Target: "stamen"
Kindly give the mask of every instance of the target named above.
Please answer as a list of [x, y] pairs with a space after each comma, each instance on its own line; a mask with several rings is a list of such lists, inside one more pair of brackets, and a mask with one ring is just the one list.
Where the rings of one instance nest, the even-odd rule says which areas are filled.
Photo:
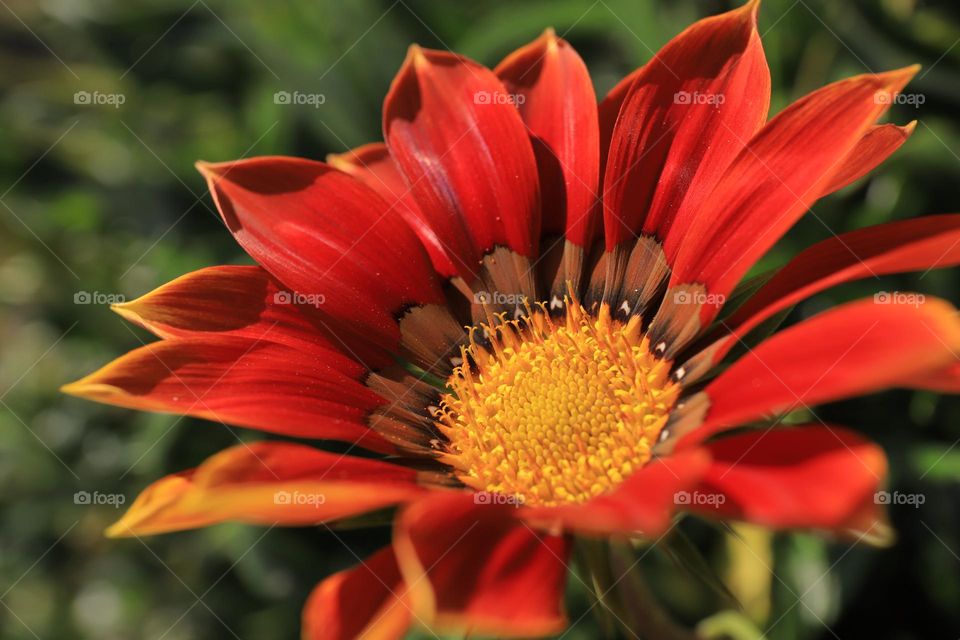
[[566, 316], [552, 319], [544, 302], [528, 308], [519, 320], [509, 320], [501, 313], [495, 326], [483, 325], [478, 329], [488, 337], [480, 345], [477, 327], [469, 332], [471, 343], [463, 349], [464, 362], [473, 362], [476, 367], [458, 366], [447, 382], [450, 392], [442, 396], [437, 426], [450, 440], [442, 459], [453, 467], [460, 481], [475, 489], [514, 496], [528, 504], [547, 505], [586, 501], [615, 487], [648, 460], [681, 390], [670, 374], [671, 363], [652, 352], [638, 316], [625, 323], [613, 319], [605, 305], [594, 318], [577, 301], [565, 300]]

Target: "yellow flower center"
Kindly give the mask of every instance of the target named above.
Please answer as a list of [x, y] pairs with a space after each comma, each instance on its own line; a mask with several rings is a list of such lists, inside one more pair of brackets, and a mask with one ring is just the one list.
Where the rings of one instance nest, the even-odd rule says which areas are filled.
[[[666, 422], [679, 393], [679, 386], [670, 376], [670, 362], [655, 357], [636, 317], [625, 324], [612, 319], [604, 306], [597, 318], [590, 315], [574, 301], [563, 320], [551, 319], [542, 305], [517, 321], [504, 322], [494, 328], [484, 325], [471, 331], [471, 343], [462, 349], [463, 362], [447, 380], [451, 392], [443, 396], [437, 416], [438, 427], [449, 438], [448, 453], [443, 457], [463, 483], [476, 490], [506, 495], [529, 505], [548, 506], [581, 502], [611, 490], [651, 458], [651, 450]], [[474, 340], [482, 332], [486, 338]]]

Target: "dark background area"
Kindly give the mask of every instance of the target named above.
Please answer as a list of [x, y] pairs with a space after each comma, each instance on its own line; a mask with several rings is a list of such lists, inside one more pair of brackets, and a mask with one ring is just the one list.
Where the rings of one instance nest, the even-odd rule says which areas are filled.
[[[315, 158], [380, 138], [380, 103], [411, 42], [456, 50], [490, 66], [552, 25], [585, 57], [600, 96], [693, 20], [731, 7], [721, 1], [583, 0], [461, 2], [401, 0], [256, 2], [252, 0], [173, 0], [162, 2], [2, 0], [0, 6], [0, 472], [0, 638], [82, 639], [297, 638], [302, 602], [316, 581], [368, 554], [389, 537], [388, 530], [266, 529], [233, 525], [139, 540], [107, 540], [101, 531], [121, 514], [114, 506], [76, 504], [77, 491], [133, 498], [150, 480], [193, 465], [222, 448], [260, 435], [201, 421], [108, 408], [59, 395], [58, 386], [151, 339], [96, 302], [107, 296], [134, 297], [199, 266], [247, 261], [219, 221], [193, 162], [285, 153]], [[817, 409], [824, 422], [850, 425], [883, 443], [891, 459], [890, 489], [924, 496], [924, 505], [892, 508], [899, 542], [887, 550], [827, 541], [808, 533], [771, 536], [761, 530], [687, 523], [683, 526], [769, 638], [958, 638], [960, 628], [960, 401], [927, 393], [893, 391]], [[868, 224], [960, 209], [960, 7], [956, 2], [765, 0], [760, 25], [774, 83], [773, 112], [815, 87], [846, 76], [920, 63], [925, 66], [906, 93], [922, 97], [923, 105], [895, 105], [890, 120], [919, 120], [914, 138], [872, 176], [820, 202], [759, 267], [769, 269], [815, 241]], [[881, 291], [918, 291], [960, 303], [957, 271], [951, 270], [866, 281], [827, 292], [797, 307], [788, 323], [843, 301]], [[649, 578], [677, 615], [692, 624], [720, 609], [722, 600], [656, 551], [643, 560]], [[323, 94], [320, 106], [276, 104], [274, 93]], [[76, 93], [123, 96], [121, 105], [76, 103]], [[595, 623], [586, 616], [566, 637], [594, 638]], [[571, 620], [586, 611], [583, 594], [571, 588]]]

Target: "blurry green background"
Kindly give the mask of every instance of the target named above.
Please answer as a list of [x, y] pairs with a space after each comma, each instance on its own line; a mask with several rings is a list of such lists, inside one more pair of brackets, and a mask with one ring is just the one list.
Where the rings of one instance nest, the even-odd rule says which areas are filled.
[[[76, 491], [123, 495], [127, 504], [151, 479], [196, 464], [214, 451], [257, 435], [206, 422], [113, 409], [61, 396], [56, 388], [149, 339], [96, 302], [111, 294], [132, 298], [196, 267], [246, 260], [215, 215], [193, 162], [263, 154], [293, 154], [316, 158], [379, 138], [380, 103], [409, 43], [457, 50], [490, 65], [552, 24], [582, 52], [601, 95], [689, 22], [731, 7], [722, 1], [580, 0], [462, 2], [402, 0], [257, 2], [252, 0], [123, 2], [119, 0], [1, 0], [0, 13], [0, 413], [0, 638], [75, 639], [297, 638], [302, 601], [318, 579], [363, 557], [387, 538], [388, 531], [269, 530], [231, 525], [143, 540], [106, 540], [101, 531], [120, 514], [114, 506], [76, 504]], [[822, 420], [850, 425], [881, 441], [891, 457], [891, 489], [924, 494], [925, 504], [892, 509], [899, 544], [884, 550], [828, 543], [805, 533], [768, 538], [755, 531], [731, 532], [691, 521], [684, 528], [771, 638], [957, 638], [960, 625], [960, 401], [924, 393], [897, 391], [819, 408]], [[921, 107], [895, 106], [893, 121], [920, 120], [912, 140], [873, 176], [824, 201], [769, 256], [764, 266], [778, 265], [799, 249], [837, 232], [895, 219], [960, 210], [960, 7], [954, 2], [765, 0], [760, 24], [774, 82], [773, 111], [813, 88], [845, 76], [921, 62], [925, 68], [907, 91], [925, 97]], [[643, 560], [656, 588], [680, 618], [692, 624], [723, 605], [713, 592], [656, 551]], [[832, 290], [798, 307], [789, 322], [845, 300], [883, 290], [917, 290], [960, 302], [956, 270], [865, 282]], [[325, 95], [317, 107], [275, 104], [278, 91]], [[76, 104], [76, 92], [123, 95], [123, 104]], [[570, 638], [593, 638], [598, 629], [588, 616], [569, 633]], [[573, 619], [585, 610], [583, 593], [571, 594]], [[76, 304], [79, 292], [89, 292], [95, 304]]]

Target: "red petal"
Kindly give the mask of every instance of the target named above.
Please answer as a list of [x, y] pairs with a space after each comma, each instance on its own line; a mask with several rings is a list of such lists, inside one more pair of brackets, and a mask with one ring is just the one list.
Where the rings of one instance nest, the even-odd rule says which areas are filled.
[[713, 462], [701, 486], [689, 499], [690, 510], [715, 517], [748, 521], [774, 528], [813, 528], [835, 530], [845, 527], [862, 509], [864, 503], [871, 503], [887, 468], [886, 457], [880, 447], [855, 433], [842, 428], [817, 425], [793, 428], [758, 431], [727, 437], [704, 445], [712, 454]]
[[942, 215], [899, 221], [857, 230], [830, 238], [810, 247], [799, 254], [779, 271], [745, 303], [723, 322], [723, 330], [732, 334], [710, 351], [712, 362], [719, 362], [737, 343], [739, 338], [778, 312], [818, 292], [839, 284], [872, 276], [960, 265], [960, 215]]
[[876, 125], [868, 130], [840, 166], [837, 172], [823, 191], [823, 195], [829, 194], [845, 187], [868, 174], [887, 159], [910, 137], [916, 125], [915, 121], [905, 126], [899, 126], [891, 124]]
[[617, 119], [623, 104], [633, 84], [640, 75], [645, 72], [643, 67], [636, 69], [617, 83], [607, 94], [598, 106], [598, 117], [600, 137], [601, 179], [604, 175], [604, 170], [608, 157], [610, 144]]
[[599, 139], [600, 149], [599, 176], [601, 191], [601, 197], [595, 210], [591, 215], [602, 216], [603, 207], [602, 196], [606, 191], [607, 184], [605, 182], [606, 167], [613, 133], [620, 110], [625, 99], [636, 78], [644, 71], [643, 67], [635, 70], [621, 80], [611, 89], [598, 106]]
[[822, 193], [843, 162], [887, 105], [887, 101], [877, 99], [877, 94], [898, 92], [917, 71], [914, 67], [883, 74], [859, 76], [835, 83], [806, 96], [788, 107], [762, 129], [729, 167], [682, 239], [670, 284], [702, 283], [718, 302], [702, 306], [702, 327], [714, 317], [723, 299], [752, 265], [779, 239]]
[[[908, 386], [912, 388], [931, 390], [943, 393], [955, 394], [960, 392], [960, 362], [954, 362], [944, 368], [918, 376], [908, 382]], [[960, 360], [960, 354], [956, 357]]]
[[560, 631], [567, 625], [562, 603], [570, 542], [565, 538], [536, 532], [515, 519], [516, 508], [510, 506], [476, 504], [472, 494], [450, 493], [432, 497], [409, 506], [402, 514], [397, 524], [395, 546], [398, 559], [415, 611], [442, 632], [514, 637], [549, 635]]
[[379, 143], [371, 143], [342, 154], [328, 156], [328, 161], [331, 165], [356, 177], [379, 194], [390, 205], [395, 208], [416, 233], [426, 249], [437, 272], [446, 278], [456, 274], [454, 263], [443, 245], [430, 226], [429, 220], [422, 213], [397, 166], [390, 156], [385, 144]]
[[285, 290], [264, 270], [257, 266], [220, 266], [206, 268], [184, 275], [135, 300], [112, 306], [120, 315], [165, 339], [223, 335], [273, 342], [308, 351], [321, 346], [321, 354], [328, 350], [347, 350], [372, 366], [384, 366], [393, 362], [393, 358], [381, 350], [373, 349], [365, 340], [350, 340], [345, 347], [341, 341], [349, 336], [333, 336], [326, 330], [321, 305], [298, 304], [291, 292]]
[[303, 613], [302, 640], [353, 640], [361, 637], [367, 640], [399, 639], [405, 637], [412, 621], [409, 605], [403, 597], [406, 589], [392, 548], [388, 547], [368, 558], [355, 567], [330, 576], [316, 587], [306, 602]]
[[661, 536], [668, 528], [677, 508], [676, 493], [694, 488], [699, 483], [709, 464], [709, 457], [703, 450], [691, 449], [654, 460], [634, 473], [615, 490], [581, 505], [554, 507], [530, 507], [521, 509], [520, 516], [539, 526], [556, 527], [588, 534], [639, 534], [652, 539]]
[[322, 163], [293, 158], [267, 157], [229, 163], [197, 165], [206, 177], [224, 221], [244, 249], [282, 283], [295, 292], [323, 300], [323, 311], [338, 323], [337, 330], [350, 330], [387, 349], [395, 349], [400, 339], [395, 315], [409, 306], [443, 301], [431, 264], [419, 240], [399, 214], [376, 193], [351, 176]]
[[608, 251], [623, 241], [631, 241], [642, 231], [664, 241], [668, 232], [676, 240], [667, 244], [669, 260], [693, 215], [700, 207], [731, 161], [766, 120], [770, 94], [769, 74], [756, 26], [757, 2], [752, 2], [736, 10], [699, 21], [668, 43], [640, 72], [622, 104], [612, 138], [604, 180], [604, 224]]
[[468, 283], [473, 281], [480, 257], [502, 244], [527, 257], [535, 255], [539, 231], [539, 195], [536, 165], [527, 132], [515, 106], [509, 103], [507, 90], [491, 71], [472, 61], [451, 53], [413, 47], [394, 81], [384, 104], [383, 126], [390, 153], [404, 173], [423, 214], [454, 260], [458, 271]]
[[416, 483], [416, 472], [411, 469], [379, 461], [334, 454], [297, 444], [274, 442], [261, 442], [232, 447], [213, 456], [195, 469], [166, 477], [152, 484], [141, 493], [122, 518], [107, 531], [110, 536], [148, 535], [207, 526], [226, 521], [238, 521], [260, 524], [308, 525], [358, 515], [414, 499], [423, 495], [425, 489]]
[[366, 369], [342, 354], [316, 346], [311, 351], [268, 342], [226, 337], [211, 337], [168, 340], [151, 344], [131, 352], [78, 381], [65, 386], [63, 392], [97, 401], [129, 408], [186, 415], [293, 436], [357, 442], [368, 449], [393, 450], [364, 422], [371, 410], [386, 402], [358, 381]]
[[594, 236], [596, 203], [598, 186], [599, 154], [597, 102], [588, 70], [580, 57], [570, 44], [548, 29], [540, 38], [511, 54], [494, 69], [511, 94], [522, 97], [517, 106], [532, 139], [537, 162], [542, 202], [544, 233], [565, 233], [565, 238], [581, 247], [588, 247]]
[[921, 304], [879, 304], [872, 300], [858, 301], [831, 310], [774, 335], [735, 363], [704, 389], [710, 401], [704, 424], [690, 435], [699, 441], [724, 427], [735, 426], [768, 415], [903, 384], [916, 376], [945, 366], [955, 358], [954, 352], [960, 348], [960, 328], [954, 308], [942, 300], [930, 299]]

